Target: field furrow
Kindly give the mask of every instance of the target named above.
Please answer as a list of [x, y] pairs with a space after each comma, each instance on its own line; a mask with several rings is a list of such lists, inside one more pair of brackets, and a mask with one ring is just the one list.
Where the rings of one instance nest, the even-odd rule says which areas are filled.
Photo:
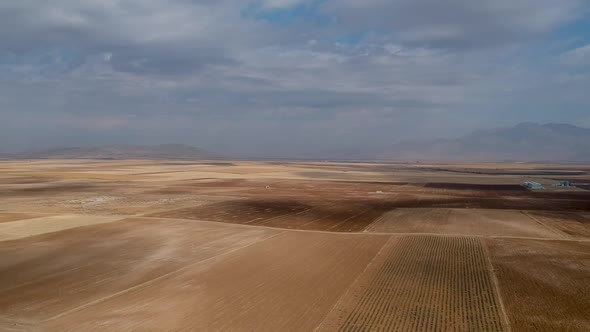
[[503, 239], [486, 239], [492, 260], [510, 323], [514, 332], [545, 331], [549, 332], [566, 331], [590, 331], [590, 243], [569, 241], [546, 241]]
[[164, 220], [130, 219], [116, 223], [97, 225], [54, 233], [21, 240], [0, 242], [0, 252], [20, 257], [0, 265], [0, 318], [17, 322], [24, 319], [40, 321], [54, 316], [162, 276], [194, 263], [205, 260], [274, 235], [272, 231], [256, 229], [248, 230], [230, 228], [225, 225], [200, 225], [193, 222]]
[[387, 240], [386, 236], [355, 236], [286, 232], [210, 262], [186, 265], [181, 271], [95, 302], [71, 310], [39, 323], [44, 330], [61, 331], [75, 321], [81, 330], [158, 330], [164, 323], [168, 330], [207, 331], [312, 331], [330, 310], [339, 297], [366, 267]]
[[374, 268], [366, 272], [368, 277], [356, 283], [353, 288], [330, 314], [322, 326], [322, 330], [359, 331], [505, 331], [498, 301], [489, 271], [483, 244], [480, 239], [468, 237], [447, 237], [411, 236], [392, 239], [376, 259]]

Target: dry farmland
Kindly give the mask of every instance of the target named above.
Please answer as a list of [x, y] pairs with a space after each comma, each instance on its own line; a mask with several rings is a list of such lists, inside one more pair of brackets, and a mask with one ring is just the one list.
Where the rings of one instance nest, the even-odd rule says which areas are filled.
[[382, 253], [382, 257], [376, 257], [380, 262], [363, 280], [353, 286], [350, 292], [335, 308], [333, 312], [334, 317], [329, 317], [322, 327], [326, 330], [359, 331], [365, 330], [376, 331], [502, 331], [506, 329], [481, 240], [476, 238], [461, 237], [413, 236], [407, 236], [399, 238], [393, 237]]
[[[60, 160], [0, 161], [0, 331], [589, 331], [590, 324], [590, 191], [581, 188], [561, 189], [550, 187], [556, 179], [588, 180], [589, 167], [584, 165], [504, 164], [450, 164], [287, 162], [224, 162]], [[524, 181], [537, 181], [548, 186], [545, 191], [527, 191], [518, 185]]]

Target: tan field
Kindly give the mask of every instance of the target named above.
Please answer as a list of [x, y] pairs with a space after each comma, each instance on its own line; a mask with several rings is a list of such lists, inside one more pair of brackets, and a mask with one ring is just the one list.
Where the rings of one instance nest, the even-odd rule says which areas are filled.
[[[399, 233], [420, 233], [470, 235], [493, 237], [503, 237], [556, 238], [561, 238], [565, 236], [559, 229], [542, 224], [528, 214], [532, 212], [506, 209], [472, 209], [420, 208], [403, 208], [389, 211], [371, 224], [367, 231], [372, 232]], [[565, 222], [569, 221], [572, 217], [563, 212], [558, 212], [557, 215], [564, 215]], [[543, 214], [548, 212], [538, 212]]]
[[322, 326], [323, 330], [336, 330], [353, 331], [366, 329], [372, 331], [429, 331], [433, 330], [452, 331], [502, 331], [507, 329], [496, 293], [481, 239], [465, 237], [406, 236], [399, 238], [393, 237], [381, 253], [376, 259], [378, 263], [359, 280], [335, 308]]
[[[588, 165], [497, 164], [448, 164], [287, 162], [222, 162], [46, 160], [0, 162], [0, 331], [589, 331], [590, 323], [590, 191], [550, 187], [558, 179], [588, 181]], [[544, 183], [548, 190], [528, 191], [518, 185], [525, 180]]]
[[590, 242], [558, 241], [544, 241], [503, 239], [501, 240], [489, 240], [488, 243], [495, 272], [502, 290], [507, 313], [514, 331], [590, 331], [590, 282]]

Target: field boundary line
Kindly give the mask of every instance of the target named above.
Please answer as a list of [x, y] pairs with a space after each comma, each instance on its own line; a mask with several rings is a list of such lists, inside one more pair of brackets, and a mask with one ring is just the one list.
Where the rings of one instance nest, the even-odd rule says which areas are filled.
[[[28, 211], [28, 212], [17, 210], [18, 211], [12, 210], [0, 210], [0, 214], [5, 213], [25, 214], [36, 214], [43, 215], [40, 217], [48, 216], [61, 215], [60, 213], [40, 212], [34, 212]], [[26, 219], [18, 219], [21, 220], [28, 220]], [[39, 218], [37, 217], [32, 217], [35, 218]]]
[[560, 232], [556, 229], [547, 225], [539, 220], [538, 218], [531, 215], [526, 211], [522, 211], [521, 209], [521, 213], [525, 215], [531, 219], [544, 227], [551, 232], [559, 236], [563, 239], [571, 239], [570, 237], [566, 237], [563, 233], [564, 232], [558, 233]]
[[319, 331], [319, 330], [330, 315], [354, 288], [361, 278], [373, 264], [375, 260], [379, 257], [385, 248], [393, 241], [393, 237], [389, 237], [382, 246], [379, 250], [363, 270], [352, 282], [346, 289], [332, 307], [327, 313], [322, 320], [314, 330], [314, 332]]
[[362, 232], [365, 233], [371, 233], [370, 229], [371, 227], [372, 226], [386, 217], [386, 215], [393, 211], [397, 209], [398, 208], [392, 208], [385, 212], [380, 216], [372, 221], [371, 223], [366, 226]]
[[59, 314], [44, 320], [44, 322], [55, 320], [88, 307], [105, 301], [127, 293], [166, 278], [193, 267], [211, 260], [228, 255], [251, 246], [264, 242], [284, 233], [286, 233], [283, 231], [276, 234], [273, 234], [263, 239], [231, 250], [208, 258], [182, 267], [178, 269], [171, 271], [141, 283], [123, 290], [114, 293], [95, 300], [65, 311]]
[[64, 274], [84, 268], [98, 264], [98, 262], [93, 262], [95, 263], [90, 263], [79, 266], [72, 268], [55, 272], [53, 273], [47, 274], [41, 277], [7, 288], [3, 289], [0, 289], [0, 294], [25, 286], [36, 283], [43, 280]]
[[[313, 219], [302, 224], [302, 226], [306, 226], [310, 224], [312, 224], [318, 221], [328, 218], [334, 214], [334, 212], [327, 214], [318, 218]], [[321, 207], [328, 209], [329, 209], [338, 205], [334, 203], [331, 203]], [[324, 232], [328, 232], [326, 231], [321, 231]], [[320, 207], [318, 206], [317, 206], [318, 208]], [[294, 229], [297, 230], [299, 229]]]
[[302, 229], [274, 227], [261, 225], [241, 224], [213, 221], [209, 220], [197, 219], [172, 218], [158, 217], [136, 217], [139, 218], [169, 220], [192, 222], [198, 222], [202, 223], [222, 225], [226, 227], [259, 228], [278, 231], [317, 233], [339, 235], [370, 236], [431, 236], [454, 237], [465, 237], [491, 239], [499, 238], [502, 239], [518, 239], [527, 240], [550, 241], [586, 242], [590, 242], [590, 238], [586, 239], [554, 238], [532, 237], [507, 236], [503, 235], [492, 235], [488, 236], [467, 234], [449, 233], [448, 234], [442, 233], [413, 232], [407, 233], [394, 233], [372, 232], [367, 232], [363, 231], [359, 232], [340, 232], [316, 230], [308, 230]]
[[[53, 273], [43, 275], [43, 276], [14, 286], [4, 289], [0, 289], [0, 294], [25, 286], [39, 282], [56, 276], [68, 274], [69, 272], [85, 268], [99, 264], [99, 262], [92, 262], [72, 268], [65, 270], [57, 271]], [[214, 228], [209, 230], [205, 230], [200, 234], [210, 234], [216, 231]], [[216, 240], [207, 243], [196, 248], [199, 249], [210, 244], [214, 243], [220, 240]], [[140, 235], [147, 230], [140, 230], [135, 234]]]
[[505, 307], [503, 298], [501, 292], [499, 281], [496, 275], [493, 265], [490, 251], [489, 250], [486, 241], [481, 241], [480, 239], [486, 258], [486, 264], [492, 280], [494, 291], [498, 299], [499, 304], [503, 322], [507, 332], [512, 332], [512, 330], [506, 309]]
[[[546, 238], [528, 237], [524, 237], [502, 236], [489, 236], [491, 237], [486, 237], [488, 238], [495, 239], [508, 239], [525, 240], [546, 241], [555, 241], [574, 242], [590, 242], [590, 239], [583, 239], [561, 238]], [[479, 236], [481, 239], [482, 238], [487, 238], [483, 237]], [[473, 237], [478, 237], [477, 235]]]
[[[49, 231], [30, 234], [19, 235], [17, 230], [21, 227], [16, 227], [17, 234], [14, 233], [14, 229], [10, 230], [11, 226], [21, 226], [22, 223], [25, 226], [26, 223], [38, 221], [46, 218], [73, 217], [82, 217], [86, 216], [95, 217], [103, 217], [99, 215], [69, 214], [58, 214], [56, 215], [44, 216], [18, 220], [8, 222], [0, 223], [0, 242], [8, 241], [12, 241], [30, 238], [47, 234], [53, 234], [68, 230], [105, 224], [119, 222], [128, 218], [128, 216], [116, 215], [111, 215], [115, 219], [107, 221], [98, 221], [85, 224], [77, 224], [71, 227], [58, 228], [47, 230]], [[49, 220], [47, 224], [51, 223]], [[8, 233], [6, 229], [6, 228], [8, 228]], [[26, 227], [21, 228], [27, 229]]]
[[366, 213], [367, 212], [373, 210], [370, 208], [366, 208], [360, 212], [349, 217], [341, 221], [336, 224], [329, 227], [326, 231], [330, 231], [333, 229], [346, 223], [347, 221], [362, 215]]
[[[272, 217], [268, 219], [261, 221], [263, 222], [257, 225], [262, 226], [263, 226], [274, 220], [289, 216], [295, 216], [312, 210], [318, 208], [317, 206], [315, 207], [311, 207], [302, 211], [286, 213], [278, 216]], [[259, 219], [253, 219], [244, 223], [243, 225], [251, 225], [249, 224]]]

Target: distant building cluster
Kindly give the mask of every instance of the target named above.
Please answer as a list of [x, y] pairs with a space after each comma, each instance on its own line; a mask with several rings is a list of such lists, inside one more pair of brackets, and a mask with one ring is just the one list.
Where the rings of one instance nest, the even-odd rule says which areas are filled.
[[[575, 183], [569, 180], [562, 180], [552, 184], [551, 185], [552, 188], [561, 188], [574, 189], [579, 187], [577, 186], [583, 186], [587, 184], [583, 183]], [[530, 190], [542, 190], [546, 189], [543, 185], [537, 182], [529, 181], [527, 181], [520, 184], [524, 187]]]
[[535, 182], [527, 181], [522, 184], [522, 186], [528, 189], [533, 190], [544, 190], [545, 188], [543, 185], [537, 182]]
[[574, 185], [571, 181], [567, 180], [565, 181], [559, 181], [558, 183], [554, 184], [553, 183], [553, 187], [557, 187], [568, 188], [574, 187]]

